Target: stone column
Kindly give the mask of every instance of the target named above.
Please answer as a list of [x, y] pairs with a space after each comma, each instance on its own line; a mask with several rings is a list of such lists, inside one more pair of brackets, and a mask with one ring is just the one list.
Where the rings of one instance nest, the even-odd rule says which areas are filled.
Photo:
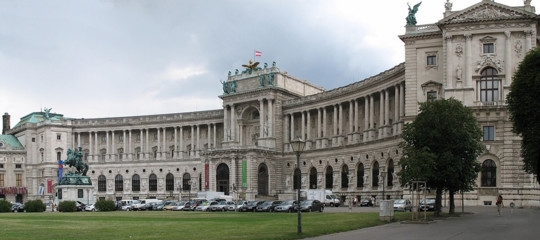
[[268, 137], [273, 137], [273, 116], [274, 118], [273, 111], [273, 99], [268, 99]]
[[99, 140], [98, 139], [98, 131], [96, 131], [95, 134], [95, 150], [94, 152], [97, 156], [96, 160], [95, 158], [96, 161], [100, 159], [99, 158], [100, 153], [98, 151]]
[[94, 156], [93, 156], [95, 153], [93, 149], [92, 134], [91, 130], [89, 133], [88, 131], [89, 139], [89, 161], [93, 161], [94, 160]]
[[394, 88], [395, 92], [394, 103], [394, 122], [393, 126], [394, 130], [393, 131], [393, 135], [397, 135], [398, 133], [397, 129], [398, 130], [399, 112], [399, 101], [400, 97], [399, 89], [399, 85], [395, 85]]
[[385, 92], [385, 108], [384, 113], [385, 111], [384, 118], [384, 125], [387, 126], [390, 124], [389, 119], [389, 111], [390, 113], [389, 104], [389, 89], [386, 89]]
[[447, 68], [446, 75], [447, 88], [453, 88], [453, 74], [452, 47], [452, 35], [447, 34], [447, 36], [445, 38], [447, 44], [446, 45], [446, 64]]
[[321, 110], [319, 107], [317, 110], [317, 138], [321, 138], [322, 137], [321, 134], [321, 123], [322, 119], [321, 114]]
[[174, 126], [174, 136], [173, 134], [174, 141], [173, 139], [174, 143], [173, 145], [174, 151], [174, 157], [178, 158], [179, 153], [177, 152], [179, 151], [178, 146], [178, 131], [177, 126]]
[[465, 37], [466, 41], [465, 48], [465, 56], [466, 54], [465, 61], [466, 78], [465, 81], [465, 87], [471, 87], [472, 75], [472, 42], [471, 44], [472, 36], [471, 34], [466, 34]]
[[[505, 81], [502, 85], [504, 86], [508, 86], [511, 84], [512, 72], [512, 60], [511, 55], [512, 51], [511, 46], [511, 32], [509, 31], [504, 31], [506, 37], [505, 42]], [[504, 89], [501, 85], [500, 89], [499, 93], [503, 96], [505, 96]], [[499, 98], [499, 100], [504, 100], [500, 98]]]
[[[140, 131], [140, 152], [139, 156], [140, 158], [144, 158], [144, 143], [143, 145], [144, 141], [144, 133], [143, 129], [139, 129]], [[142, 153], [142, 157], [141, 155]]]
[[199, 151], [203, 148], [201, 147], [200, 134], [200, 125], [196, 125], [196, 149], [195, 147], [196, 152], [195, 156], [199, 157]]
[[77, 134], [77, 147], [81, 147], [82, 146], [81, 143], [81, 134], [79, 131]]
[[149, 130], [147, 127], [145, 130], [145, 139], [146, 137], [145, 145], [146, 143], [145, 151], [145, 155], [148, 160], [150, 158], [149, 151], [150, 153], [149, 140]]
[[335, 105], [333, 105], [333, 136], [337, 136], [338, 134], [338, 111], [339, 111], [337, 106]]
[[312, 136], [311, 138], [311, 117], [309, 109], [306, 113], [307, 115], [307, 127], [306, 127], [307, 129], [306, 134], [307, 132], [306, 140], [311, 140]]
[[290, 116], [290, 140], [293, 141], [291, 140], [295, 139], [294, 132], [294, 113], [291, 113]]
[[235, 112], [235, 104], [231, 105], [231, 139], [235, 141], [238, 139], [236, 139], [237, 133], [236, 114]]
[[109, 132], [107, 129], [106, 134], [106, 140], [105, 142], [106, 146], [105, 150], [106, 148], [106, 159], [111, 157], [107, 157], [110, 156], [111, 153], [109, 145]]
[[355, 115], [354, 110], [354, 100], [351, 100], [349, 103], [349, 134], [352, 134], [354, 130], [354, 123], [353, 116]]
[[532, 44], [531, 46], [532, 36], [532, 31], [528, 30], [526, 31], [525, 32], [526, 39], [525, 44], [525, 54], [527, 54], [531, 48]]
[[191, 143], [190, 156], [190, 158], [194, 156], [195, 150], [195, 134], [194, 125], [191, 125], [190, 139]]
[[127, 155], [126, 156], [127, 149], [127, 145], [126, 130], [122, 130], [123, 136], [123, 143], [122, 141], [123, 145], [122, 160], [127, 160], [125, 159]]
[[370, 96], [370, 107], [369, 112], [370, 110], [369, 118], [370, 116], [369, 122], [370, 130], [369, 139], [371, 140], [374, 136], [375, 127], [374, 124], [375, 123], [374, 116], [374, 109], [375, 107], [374, 102], [374, 98], [373, 94], [371, 95]]
[[166, 135], [167, 137], [166, 131], [166, 127], [163, 127], [163, 140], [162, 147], [163, 145], [162, 150], [162, 159], [167, 159], [167, 156], [169, 152], [169, 149], [167, 145], [167, 140]]
[[355, 99], [354, 102], [354, 127], [353, 132], [358, 132], [360, 128], [359, 121], [360, 123], [359, 116], [360, 118], [359, 111], [359, 99]]
[[301, 125], [300, 123], [301, 131], [301, 139], [305, 140], [303, 141], [307, 140], [305, 136], [305, 112], [302, 111], [301, 114]]
[[338, 129], [337, 134], [339, 135], [343, 135], [345, 131], [344, 132], [343, 125], [344, 120], [343, 117], [343, 103], [339, 103], [338, 105], [339, 105], [338, 123]]
[[132, 129], [127, 130], [129, 131], [128, 135], [129, 139], [128, 147], [129, 151], [128, 152], [128, 159], [131, 160], [133, 159], [133, 151], [134, 153], [133, 149], [132, 134]]
[[217, 123], [215, 123], [213, 124], [214, 128], [214, 132], [213, 137], [214, 135], [213, 142], [213, 147], [214, 149], [217, 148]]
[[322, 133], [324, 138], [326, 138], [328, 136], [327, 131], [327, 110], [325, 106], [323, 109], [323, 121], [322, 130], [323, 128]]
[[184, 158], [184, 139], [183, 130], [183, 126], [180, 126], [179, 129], [180, 130], [179, 133], [180, 134], [179, 139], [179, 150], [180, 154], [179, 157], [180, 159]]
[[384, 117], [385, 116], [384, 107], [385, 100], [384, 94], [384, 90], [383, 90], [378, 94], [380, 95], [379, 110], [379, 116], [378, 133], [379, 133], [378, 136], [380, 139], [383, 135]]
[[224, 137], [223, 141], [229, 141], [230, 139], [228, 137], [229, 130], [227, 125], [229, 124], [228, 113], [228, 107], [226, 104], [224, 107], [224, 125], [223, 123], [224, 131]]
[[400, 96], [399, 103], [400, 107], [399, 114], [400, 118], [399, 129], [399, 133], [401, 133], [403, 125], [402, 119], [405, 115], [405, 93], [404, 82], [403, 82], [399, 84], [400, 90], [399, 88]]
[[209, 124], [211, 123], [207, 124], [207, 150], [211, 149], [212, 148], [211, 145], [212, 147], [211, 138], [211, 124]]
[[367, 95], [363, 98], [365, 99], [364, 106], [364, 129], [365, 131], [369, 129], [370, 128], [370, 124], [369, 115], [370, 117], [369, 110], [369, 95]]
[[264, 120], [265, 116], [264, 111], [264, 99], [259, 99], [260, 110], [259, 113], [260, 113], [259, 120], [260, 127], [259, 128], [259, 137], [261, 138], [265, 137], [264, 134]]

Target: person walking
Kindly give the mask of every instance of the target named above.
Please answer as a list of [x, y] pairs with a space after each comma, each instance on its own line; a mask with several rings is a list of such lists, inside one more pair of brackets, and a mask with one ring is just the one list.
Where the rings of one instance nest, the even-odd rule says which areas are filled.
[[497, 206], [498, 214], [500, 217], [501, 213], [501, 209], [503, 206], [503, 198], [499, 193], [499, 196], [497, 198], [496, 204]]

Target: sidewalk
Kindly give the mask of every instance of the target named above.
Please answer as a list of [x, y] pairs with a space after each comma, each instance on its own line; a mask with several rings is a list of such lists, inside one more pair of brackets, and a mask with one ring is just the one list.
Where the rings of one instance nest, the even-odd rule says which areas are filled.
[[[513, 211], [508, 207], [503, 208], [502, 216], [498, 216], [496, 206], [481, 206], [477, 207], [466, 207], [464, 212], [470, 212], [474, 214], [466, 214], [460, 217], [451, 218], [435, 221], [430, 224], [410, 224], [394, 223], [352, 231], [334, 234], [308, 239], [315, 240], [352, 240], [364, 239], [375, 240], [379, 239], [384, 240], [392, 239], [409, 240], [433, 240], [442, 239], [463, 240], [476, 239], [503, 240], [512, 239], [516, 240], [539, 239], [540, 233], [540, 209], [535, 208], [531, 209], [513, 209]], [[352, 210], [365, 211], [369, 210], [365, 208]], [[455, 209], [459, 211], [462, 209]], [[342, 210], [348, 210], [348, 208]]]

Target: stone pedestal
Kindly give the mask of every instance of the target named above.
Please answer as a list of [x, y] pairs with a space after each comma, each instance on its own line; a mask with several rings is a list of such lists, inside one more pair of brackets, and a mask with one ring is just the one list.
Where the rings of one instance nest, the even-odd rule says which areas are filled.
[[58, 203], [64, 201], [78, 201], [88, 205], [88, 204], [92, 204], [96, 202], [93, 185], [57, 185], [58, 197]]
[[382, 200], [384, 201], [380, 201], [379, 218], [380, 220], [385, 221], [390, 221], [393, 219], [394, 213], [393, 204], [393, 200]]

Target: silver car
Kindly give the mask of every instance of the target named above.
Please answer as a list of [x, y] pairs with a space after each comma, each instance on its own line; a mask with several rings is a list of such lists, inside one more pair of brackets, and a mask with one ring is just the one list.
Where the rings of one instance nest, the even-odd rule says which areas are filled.
[[274, 211], [277, 212], [293, 212], [294, 208], [294, 206], [296, 203], [296, 201], [290, 200], [288, 201], [284, 201], [280, 204], [276, 206], [275, 205]]
[[394, 210], [395, 211], [404, 211], [402, 212], [408, 211], [412, 211], [412, 204], [410, 200], [408, 199], [397, 199], [395, 200], [394, 201], [394, 206], [393, 204]]

